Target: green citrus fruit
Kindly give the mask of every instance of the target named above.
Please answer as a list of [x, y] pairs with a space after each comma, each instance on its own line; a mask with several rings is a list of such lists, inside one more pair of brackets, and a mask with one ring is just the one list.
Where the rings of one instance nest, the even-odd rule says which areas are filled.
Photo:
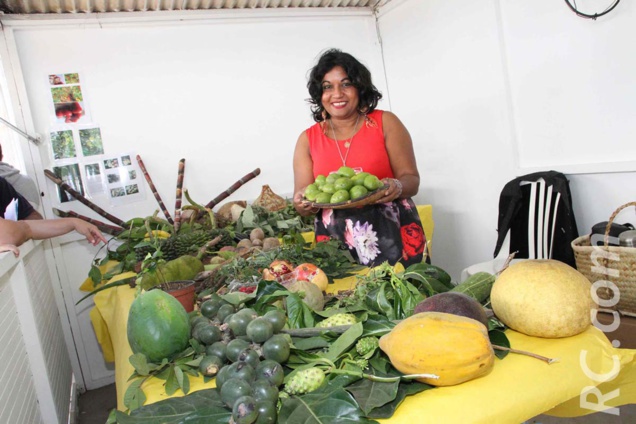
[[326, 183], [334, 183], [336, 179], [340, 177], [340, 175], [333, 173], [335, 174], [329, 174], [326, 178]]
[[364, 187], [366, 187], [369, 191], [373, 191], [376, 190], [382, 186], [382, 182], [379, 180], [377, 176], [373, 175], [369, 175], [364, 178]]
[[326, 177], [323, 175], [318, 175], [315, 180], [314, 183], [315, 185], [319, 187], [326, 183]]
[[320, 193], [316, 198], [315, 202], [318, 203], [330, 203], [330, 200], [332, 195], [328, 193], [324, 192], [322, 193]]
[[321, 187], [322, 192], [331, 194], [335, 193], [336, 190], [335, 185], [334, 183], [326, 183]]
[[321, 192], [320, 190], [316, 190], [318, 191], [313, 191], [309, 192], [305, 191], [304, 197], [308, 200], [313, 202], [316, 198]]
[[351, 177], [351, 179], [354, 183], [354, 185], [363, 185], [364, 183], [364, 179], [370, 174], [366, 172], [361, 172]]
[[352, 180], [350, 178], [346, 177], [342, 177], [338, 179], [335, 181], [334, 186], [337, 190], [348, 190], [352, 188], [354, 184]]
[[338, 190], [331, 196], [330, 203], [337, 203], [344, 202], [350, 199], [350, 195], [348, 191], [346, 190]]
[[337, 172], [340, 175], [346, 177], [352, 177], [355, 175], [355, 171], [350, 167], [346, 166], [341, 166]]
[[351, 199], [356, 199], [365, 196], [368, 192], [368, 190], [362, 185], [355, 185], [349, 191]]
[[318, 186], [314, 183], [310, 184], [305, 188], [305, 194], [312, 192], [319, 192], [320, 190]]

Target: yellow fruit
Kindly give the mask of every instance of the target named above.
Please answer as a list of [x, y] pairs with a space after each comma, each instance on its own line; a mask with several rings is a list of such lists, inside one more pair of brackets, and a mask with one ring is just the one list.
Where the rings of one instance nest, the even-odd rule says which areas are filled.
[[439, 312], [423, 312], [407, 318], [394, 327], [392, 331], [380, 338], [380, 348], [388, 355], [393, 367], [405, 374], [436, 374], [440, 379], [419, 378], [418, 381], [437, 386], [446, 386], [455, 385], [488, 374], [494, 365], [494, 352], [489, 340], [487, 328], [479, 322], [470, 318]]
[[509, 327], [526, 335], [549, 338], [556, 338], [572, 336], [581, 333], [591, 325], [591, 310], [594, 306], [591, 295], [591, 283], [578, 271], [566, 264], [555, 260], [526, 260], [511, 265], [496, 279], [491, 292], [491, 305], [496, 316]]
[[[153, 230], [152, 233], [153, 237], [162, 239], [169, 238], [172, 236], [168, 232], [160, 230]], [[151, 234], [147, 233], [144, 236], [144, 241], [150, 241], [150, 235]]]

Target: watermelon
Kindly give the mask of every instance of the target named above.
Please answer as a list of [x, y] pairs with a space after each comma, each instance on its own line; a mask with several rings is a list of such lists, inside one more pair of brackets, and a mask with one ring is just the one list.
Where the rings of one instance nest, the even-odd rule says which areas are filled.
[[127, 327], [127, 337], [133, 353], [143, 353], [149, 362], [160, 363], [163, 358], [171, 359], [176, 354], [184, 350], [189, 345], [190, 331], [189, 316], [179, 301], [169, 294], [158, 289], [141, 293], [133, 302], [129, 312]]

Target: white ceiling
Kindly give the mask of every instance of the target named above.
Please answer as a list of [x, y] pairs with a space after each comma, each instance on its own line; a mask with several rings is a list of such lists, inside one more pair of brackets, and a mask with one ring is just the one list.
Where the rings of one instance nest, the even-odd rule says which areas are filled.
[[49, 14], [82, 13], [129, 12], [199, 10], [222, 9], [260, 9], [295, 8], [375, 8], [381, 4], [386, 4], [391, 0], [0, 0], [0, 5], [5, 14]]

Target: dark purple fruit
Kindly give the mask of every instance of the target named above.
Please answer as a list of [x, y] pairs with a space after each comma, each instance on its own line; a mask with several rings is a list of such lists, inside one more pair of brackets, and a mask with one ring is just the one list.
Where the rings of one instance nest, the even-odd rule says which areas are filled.
[[462, 293], [454, 292], [444, 292], [429, 297], [420, 302], [415, 308], [414, 313], [427, 312], [442, 312], [471, 318], [476, 320], [488, 327], [488, 318], [484, 309], [478, 301], [471, 297]]

